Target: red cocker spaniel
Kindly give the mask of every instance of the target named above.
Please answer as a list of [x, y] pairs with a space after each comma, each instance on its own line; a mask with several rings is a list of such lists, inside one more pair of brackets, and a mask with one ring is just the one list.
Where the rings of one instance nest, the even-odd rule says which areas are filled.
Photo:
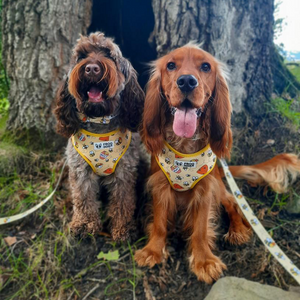
[[[153, 201], [153, 222], [149, 227], [149, 242], [143, 249], [136, 252], [135, 259], [140, 266], [152, 266], [161, 262], [165, 250], [168, 227], [174, 224], [177, 217], [182, 221], [184, 231], [189, 235], [190, 265], [192, 270], [200, 280], [211, 283], [218, 278], [226, 267], [222, 261], [212, 253], [214, 242], [213, 218], [220, 201], [224, 205], [229, 215], [231, 224], [226, 238], [232, 243], [239, 244], [248, 240], [251, 235], [249, 224], [241, 217], [233, 196], [227, 191], [221, 178], [223, 174], [215, 165], [217, 157], [223, 157], [230, 158], [230, 152], [232, 144], [231, 121], [231, 107], [228, 90], [222, 65], [211, 55], [191, 43], [167, 54], [154, 62], [153, 71], [147, 89], [144, 111], [142, 137], [147, 148], [152, 155], [151, 164], [151, 174], [148, 184], [152, 193]], [[254, 184], [277, 183], [280, 190], [285, 184], [283, 179], [288, 169], [295, 175], [300, 169], [300, 165], [296, 156], [284, 154], [261, 165], [236, 167], [232, 169], [234, 175], [249, 180]], [[270, 183], [270, 177], [265, 176], [273, 172], [273, 178]]]

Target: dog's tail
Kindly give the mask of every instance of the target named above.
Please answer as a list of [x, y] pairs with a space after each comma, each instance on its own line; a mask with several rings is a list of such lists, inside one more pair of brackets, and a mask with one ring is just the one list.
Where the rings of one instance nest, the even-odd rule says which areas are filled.
[[[282, 193], [286, 191], [289, 185], [293, 183], [300, 174], [300, 161], [297, 155], [293, 154], [288, 154], [284, 153], [276, 156], [273, 158], [262, 163], [250, 166], [229, 166], [230, 171], [235, 178], [240, 179], [246, 179], [250, 185], [255, 186], [259, 185], [266, 186], [270, 186], [275, 192]], [[224, 172], [220, 167], [220, 172], [222, 176], [224, 176]]]

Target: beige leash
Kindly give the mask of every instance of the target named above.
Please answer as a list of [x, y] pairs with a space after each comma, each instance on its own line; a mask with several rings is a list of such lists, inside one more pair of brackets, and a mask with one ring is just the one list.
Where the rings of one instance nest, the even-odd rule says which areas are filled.
[[262, 225], [261, 223], [255, 215], [252, 210], [248, 203], [240, 191], [233, 177], [225, 160], [224, 159], [220, 159], [221, 164], [223, 168], [226, 179], [239, 207], [255, 232], [260, 239], [268, 250], [274, 257], [287, 271], [300, 285], [300, 271], [290, 259], [286, 255], [271, 237]]
[[62, 177], [63, 171], [66, 165], [66, 161], [65, 161], [63, 166], [57, 183], [54, 189], [50, 195], [48, 196], [38, 204], [30, 209], [22, 213], [8, 217], [0, 218], [0, 226], [6, 224], [22, 219], [31, 214], [37, 210], [50, 200], [56, 191], [60, 183]]

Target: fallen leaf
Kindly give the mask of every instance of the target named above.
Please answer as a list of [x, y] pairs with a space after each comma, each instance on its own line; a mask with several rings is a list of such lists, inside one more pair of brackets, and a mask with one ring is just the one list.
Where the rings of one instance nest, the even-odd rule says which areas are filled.
[[119, 258], [119, 251], [117, 250], [113, 251], [110, 252], [106, 253], [105, 254], [102, 250], [98, 255], [97, 258], [100, 259], [104, 259], [108, 261], [112, 261], [120, 259]]
[[265, 216], [266, 210], [268, 209], [265, 208], [263, 208], [258, 211], [258, 216], [259, 220], [263, 220]]
[[266, 143], [267, 143], [267, 145], [271, 146], [275, 144], [275, 140], [271, 139], [268, 139]]
[[4, 237], [4, 241], [8, 244], [6, 245], [11, 246], [17, 242], [17, 241], [16, 237], [7, 237], [5, 239]]

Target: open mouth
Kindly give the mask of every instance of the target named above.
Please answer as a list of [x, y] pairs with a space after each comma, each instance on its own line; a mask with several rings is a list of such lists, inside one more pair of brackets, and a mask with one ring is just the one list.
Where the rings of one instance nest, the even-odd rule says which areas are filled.
[[94, 85], [92, 86], [91, 86], [87, 92], [88, 97], [88, 101], [91, 102], [95, 103], [99, 103], [103, 101], [104, 101], [103, 92], [100, 87]]
[[173, 129], [174, 133], [178, 136], [186, 138], [192, 138], [195, 133], [197, 125], [197, 121], [198, 115], [197, 113], [198, 109], [193, 107], [192, 103], [188, 100], [185, 100], [180, 106], [180, 107], [175, 108], [174, 114]]

